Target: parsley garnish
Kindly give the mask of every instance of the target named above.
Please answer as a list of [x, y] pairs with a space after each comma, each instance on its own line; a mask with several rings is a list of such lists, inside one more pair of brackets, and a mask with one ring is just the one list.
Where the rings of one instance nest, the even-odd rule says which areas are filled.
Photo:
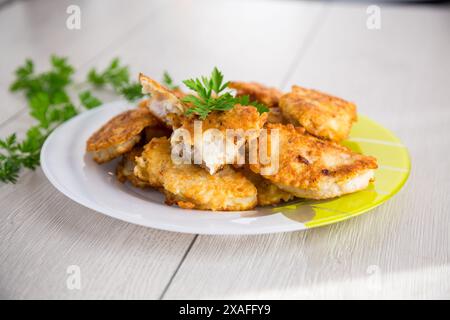
[[[69, 86], [73, 84], [73, 75], [76, 69], [68, 63], [67, 58], [52, 56], [50, 60], [51, 65], [50, 70], [40, 73], [36, 73], [33, 61], [29, 59], [15, 71], [16, 78], [9, 88], [13, 92], [22, 92], [27, 99], [31, 116], [36, 120], [37, 124], [30, 128], [23, 139], [19, 141], [15, 132], [4, 139], [0, 139], [0, 182], [16, 183], [21, 168], [35, 169], [40, 163], [40, 151], [45, 140], [52, 131], [59, 125], [78, 114], [79, 110], [71, 100], [67, 91]], [[94, 69], [90, 70], [88, 76], [88, 82], [96, 87], [103, 87], [110, 85], [114, 91], [131, 101], [142, 97], [140, 84], [136, 82], [130, 82], [128, 67], [121, 65], [119, 59], [114, 59], [104, 71], [99, 72]], [[92, 109], [103, 103], [90, 92], [86, 90], [78, 94], [79, 104], [86, 109]]]
[[92, 95], [93, 94], [89, 91], [84, 91], [79, 94], [79, 99], [82, 105], [87, 109], [91, 109], [96, 107], [102, 104], [102, 103], [99, 99]]
[[210, 112], [217, 111], [224, 111], [232, 109], [236, 104], [249, 105], [256, 107], [259, 113], [267, 112], [270, 110], [264, 105], [257, 102], [251, 102], [249, 96], [234, 97], [230, 92], [223, 92], [228, 86], [229, 82], [223, 83], [223, 75], [215, 66], [212, 72], [210, 78], [205, 77], [190, 79], [183, 81], [186, 86], [197, 93], [197, 96], [189, 95], [183, 98], [182, 101], [193, 105], [186, 112], [187, 115], [194, 114], [198, 115], [200, 119], [204, 120]]
[[127, 100], [132, 101], [143, 97], [141, 86], [138, 82], [130, 82], [130, 78], [128, 66], [122, 66], [119, 59], [115, 57], [106, 69], [101, 72], [99, 72], [94, 68], [89, 71], [87, 80], [96, 87], [101, 88], [110, 85], [115, 92], [119, 94], [124, 96]]
[[41, 127], [36, 126], [31, 128], [27, 132], [26, 137], [22, 142], [18, 142], [15, 134], [10, 135], [5, 139], [0, 141], [0, 148], [2, 151], [0, 154], [0, 181], [15, 183], [17, 179], [21, 167], [25, 167], [34, 170], [39, 165], [40, 151], [44, 141], [48, 134]]
[[72, 76], [74, 72], [74, 68], [68, 64], [66, 59], [54, 56], [50, 56], [51, 68], [49, 71], [38, 74], [34, 74], [34, 64], [32, 60], [27, 59], [24, 65], [18, 68], [15, 73], [16, 75], [16, 79], [9, 88], [13, 92], [17, 92], [22, 91], [27, 98], [29, 103], [31, 103], [36, 95], [42, 93], [46, 93], [49, 104], [59, 104], [69, 102], [69, 97], [66, 91], [66, 87], [72, 82]]
[[39, 164], [41, 148], [47, 136], [60, 124], [76, 115], [78, 111], [72, 103], [66, 89], [72, 82], [72, 76], [74, 72], [74, 68], [69, 64], [65, 58], [52, 56], [50, 60], [51, 64], [50, 70], [39, 74], [35, 73], [33, 60], [26, 60], [24, 65], [19, 67], [15, 73], [16, 79], [9, 88], [13, 92], [23, 92], [26, 96], [29, 107], [29, 113], [39, 123], [27, 130], [25, 138], [19, 142], [15, 133], [10, 135], [4, 139], [0, 139], [0, 181], [5, 182], [16, 182], [19, 172], [22, 167], [28, 168], [34, 170]]
[[174, 84], [172, 77], [171, 77], [167, 71], [164, 71], [163, 76], [162, 82], [168, 89], [173, 90], [178, 90], [179, 88], [179, 86]]

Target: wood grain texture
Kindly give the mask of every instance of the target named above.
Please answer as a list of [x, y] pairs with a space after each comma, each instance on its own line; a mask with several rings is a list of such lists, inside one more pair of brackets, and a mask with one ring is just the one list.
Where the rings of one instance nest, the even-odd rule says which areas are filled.
[[[1, 265], [0, 298], [84, 298], [159, 298], [165, 291], [179, 264], [187, 252], [194, 236], [164, 232], [135, 226], [100, 215], [73, 202], [54, 189], [39, 170], [35, 172], [23, 172], [17, 185], [0, 185], [0, 199], [2, 206], [0, 221], [0, 259]], [[143, 70], [156, 77], [161, 76], [163, 69], [169, 69], [176, 79], [182, 79], [189, 75], [206, 72], [218, 62], [224, 61], [224, 72], [231, 77], [257, 79], [261, 77], [266, 83], [279, 84], [289, 65], [295, 62], [295, 58], [303, 39], [321, 11], [322, 5], [305, 4], [299, 5], [274, 4], [270, 2], [217, 2], [222, 14], [208, 2], [193, 5], [189, 0], [157, 9], [152, 17], [132, 26], [126, 24], [128, 31], [111, 37], [111, 44], [80, 41], [80, 51], [87, 50], [76, 65], [81, 73], [85, 73], [90, 67], [105, 65], [112, 57], [119, 56], [127, 63], [132, 63], [134, 73]], [[0, 127], [0, 135], [5, 136], [13, 131], [22, 135], [33, 122], [28, 115], [19, 113]], [[82, 291], [68, 290], [66, 286], [67, 275], [66, 270], [69, 265], [80, 265], [82, 280]], [[245, 20], [254, 10], [253, 3], [262, 15], [252, 23]], [[286, 16], [286, 23], [275, 25], [265, 23], [272, 14], [279, 20]], [[216, 21], [218, 27], [214, 30], [206, 28], [201, 18], [210, 16], [207, 24]], [[43, 46], [42, 61], [54, 47], [48, 43]], [[122, 18], [119, 12], [110, 12], [104, 16], [112, 20]], [[209, 45], [214, 37], [222, 38], [223, 46]], [[228, 58], [240, 54], [245, 55], [245, 61]], [[231, 23], [227, 18], [237, 13], [236, 23]], [[95, 16], [93, 12], [85, 8], [86, 15]], [[191, 34], [184, 24], [196, 31]], [[254, 39], [256, 29], [262, 34]], [[95, 52], [89, 50], [88, 45], [97, 48]], [[27, 43], [32, 49], [40, 45]], [[299, 30], [288, 30], [294, 24]], [[288, 31], [290, 36], [278, 37]], [[111, 29], [109, 33], [117, 33], [117, 29]], [[56, 32], [47, 27], [49, 34]], [[98, 34], [84, 37], [97, 38]], [[25, 27], [23, 33], [32, 32]], [[233, 42], [227, 35], [231, 31]], [[286, 52], [282, 60], [278, 57]], [[46, 33], [35, 31], [38, 35]], [[199, 13], [198, 8], [205, 9]], [[274, 65], [280, 61], [280, 66]]]
[[[25, 177], [23, 181], [32, 190], [21, 204], [13, 203], [4, 207], [6, 217], [2, 218], [1, 282], [2, 298], [142, 298], [154, 299], [158, 298], [176, 267], [180, 256], [184, 253], [191, 237], [139, 227], [118, 221], [85, 209], [56, 192], [45, 180], [41, 172]], [[67, 269], [71, 265], [78, 265], [81, 271], [81, 290], [70, 290], [66, 287]], [[14, 190], [2, 191], [2, 203], [14, 195]], [[27, 192], [26, 187], [19, 185], [20, 192]]]
[[[108, 217], [86, 208], [72, 201], [56, 190], [44, 176], [40, 168], [33, 172], [25, 172], [16, 185], [0, 185], [0, 299], [91, 299], [95, 298], [116, 299], [158, 299], [168, 282], [193, 238], [193, 235], [172, 233], [133, 225]], [[68, 277], [67, 268], [72, 265], [79, 265], [81, 273], [81, 290], [69, 290], [66, 285]], [[0, 134], [10, 129], [29, 125], [29, 117], [21, 116], [14, 122], [1, 129]]]
[[342, 223], [309, 231], [286, 234], [251, 237], [217, 237], [199, 236], [164, 298], [419, 298], [450, 298], [450, 238], [448, 234], [450, 203], [448, 192], [450, 185], [450, 174], [444, 164], [449, 155], [450, 92], [447, 85], [450, 81], [450, 43], [448, 39], [450, 12], [441, 8], [381, 6], [382, 28], [376, 31], [366, 29], [366, 6], [351, 4], [335, 4], [311, 44], [303, 54], [288, 82], [321, 89], [357, 102], [360, 112], [368, 115], [395, 131], [409, 148], [413, 167], [410, 179], [404, 189], [390, 201], [368, 214]]

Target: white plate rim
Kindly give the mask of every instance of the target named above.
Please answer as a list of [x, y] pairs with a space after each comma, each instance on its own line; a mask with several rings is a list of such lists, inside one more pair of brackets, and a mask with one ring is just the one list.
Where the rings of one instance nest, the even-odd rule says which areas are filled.
[[[192, 234], [215, 235], [252, 235], [278, 233], [298, 231], [308, 229], [303, 223], [296, 222], [289, 225], [282, 225], [278, 226], [274, 225], [266, 228], [256, 228], [249, 226], [249, 228], [241, 228], [234, 230], [229, 228], [225, 229], [220, 229], [203, 228], [199, 226], [174, 225], [157, 221], [153, 221], [151, 225], [143, 223], [141, 219], [135, 219], [131, 217], [124, 219], [123, 215], [113, 210], [107, 210], [103, 207], [98, 205], [87, 198], [79, 195], [64, 186], [54, 174], [52, 168], [48, 165], [47, 158], [48, 150], [58, 135], [75, 122], [94, 116], [97, 113], [101, 113], [104, 108], [109, 108], [115, 104], [128, 104], [130, 108], [136, 105], [130, 105], [125, 101], [114, 101], [102, 105], [94, 109], [85, 111], [57, 127], [46, 139], [41, 150], [41, 167], [45, 175], [52, 185], [60, 192], [72, 200], [81, 205], [97, 212], [114, 218], [126, 222], [146, 227], [173, 232], [178, 232]], [[228, 215], [239, 214], [242, 212], [228, 212], [212, 213], [209, 211], [202, 211], [214, 215]], [[186, 211], [185, 209], [177, 208], [173, 208], [182, 211]], [[258, 210], [246, 211], [249, 212], [255, 212]]]

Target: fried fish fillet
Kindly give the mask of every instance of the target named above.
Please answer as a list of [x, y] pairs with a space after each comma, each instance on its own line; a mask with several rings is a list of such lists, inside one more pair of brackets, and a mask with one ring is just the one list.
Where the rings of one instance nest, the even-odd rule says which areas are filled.
[[123, 155], [121, 160], [118, 165], [116, 169], [116, 176], [119, 181], [123, 183], [129, 181], [133, 186], [141, 188], [145, 188], [150, 186], [149, 182], [141, 179], [134, 174], [134, 169], [136, 165], [136, 157], [138, 157], [142, 154], [143, 148], [142, 146], [135, 146], [131, 151]]
[[[305, 133], [303, 128], [296, 128], [292, 125], [270, 124], [267, 127], [270, 132], [277, 128], [279, 135], [279, 163], [278, 170], [264, 177], [269, 180], [280, 188], [301, 198], [324, 199], [335, 197], [365, 189], [374, 178], [374, 171], [377, 167], [377, 162], [375, 158], [356, 153], [345, 147], [333, 142], [319, 139]], [[263, 168], [269, 166], [258, 163], [250, 165], [251, 170], [260, 174]], [[269, 152], [273, 146], [270, 133], [268, 136]]]
[[135, 144], [139, 142], [141, 138], [141, 133], [146, 127], [159, 125], [159, 121], [146, 109], [142, 108], [138, 108], [126, 111], [114, 117], [110, 120], [92, 135], [87, 142], [86, 150], [93, 155], [93, 159], [99, 164], [107, 162], [131, 150]]
[[305, 128], [307, 132], [317, 137], [326, 139], [338, 142], [347, 138], [353, 123], [357, 120], [356, 107], [353, 103], [344, 100], [315, 90], [307, 89], [294, 85], [291, 92], [284, 95], [280, 98], [279, 106], [284, 117], [297, 127], [299, 125]]
[[176, 164], [172, 162], [170, 143], [166, 137], [155, 138], [145, 146], [142, 155], [136, 159], [136, 163], [135, 172], [136, 176], [141, 177], [154, 186], [158, 187], [163, 187], [166, 195], [166, 202], [169, 204], [176, 204], [183, 208], [222, 211], [247, 210], [253, 208], [257, 202], [257, 191], [254, 185], [241, 174], [228, 167], [215, 175], [211, 175], [203, 169], [197, 166], [190, 164]]
[[236, 90], [237, 96], [248, 95], [251, 101], [257, 101], [264, 104], [270, 108], [278, 106], [279, 100], [283, 93], [279, 90], [275, 88], [267, 87], [261, 84], [254, 82], [242, 82], [234, 81], [229, 83], [228, 87]]
[[142, 93], [151, 95], [147, 102], [147, 106], [151, 113], [164, 123], [170, 128], [174, 127], [174, 122], [177, 117], [183, 115], [187, 108], [181, 101], [180, 98], [183, 94], [179, 91], [172, 91], [162, 85], [158, 82], [142, 74], [139, 75], [139, 80], [142, 86]]
[[[232, 163], [233, 159], [237, 159], [237, 154], [242, 146], [245, 147], [245, 143], [252, 140], [256, 140], [267, 119], [267, 113], [260, 114], [254, 106], [248, 106], [236, 105], [233, 109], [225, 111], [218, 111], [210, 113], [205, 120], [201, 121], [202, 137], [202, 151], [197, 150], [198, 145], [195, 145], [194, 136], [195, 121], [199, 119], [194, 117], [184, 118], [181, 122], [181, 126], [174, 130], [171, 140], [172, 147], [180, 143], [180, 137], [183, 137], [183, 132], [188, 132], [191, 139], [189, 142], [192, 148], [192, 154], [198, 151], [202, 153], [203, 167], [208, 170], [211, 175], [220, 170], [226, 163]], [[236, 147], [232, 150], [226, 148], [225, 138], [227, 137], [227, 130], [233, 130], [237, 133], [240, 131], [244, 133], [244, 137], [235, 143]], [[216, 129], [223, 135], [208, 134], [214, 132], [209, 129]]]
[[239, 170], [248, 179], [254, 184], [257, 189], [257, 195], [258, 205], [260, 206], [275, 205], [283, 201], [286, 202], [294, 199], [294, 195], [293, 195], [288, 192], [281, 189], [271, 182], [260, 175], [253, 172], [246, 166], [245, 166]]

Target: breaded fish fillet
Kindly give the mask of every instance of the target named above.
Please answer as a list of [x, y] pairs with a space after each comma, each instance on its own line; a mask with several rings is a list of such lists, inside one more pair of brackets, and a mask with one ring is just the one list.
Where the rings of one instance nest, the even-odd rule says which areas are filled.
[[[236, 105], [233, 109], [225, 111], [218, 111], [210, 113], [202, 122], [203, 142], [202, 146], [203, 150], [203, 161], [202, 165], [208, 170], [211, 175], [219, 170], [225, 165], [227, 156], [232, 159], [236, 159], [236, 155], [239, 150], [236, 147], [233, 151], [224, 149], [227, 144], [221, 144], [226, 136], [227, 130], [242, 130], [248, 133], [241, 141], [243, 145], [247, 141], [256, 140], [267, 119], [267, 113], [260, 114], [254, 106], [248, 106]], [[181, 122], [181, 126], [175, 130], [171, 140], [172, 147], [179, 143], [180, 132], [186, 129], [191, 137], [190, 142], [194, 152], [198, 151], [194, 147], [194, 121], [199, 119], [194, 117], [184, 118]], [[210, 129], [217, 129], [223, 134], [223, 138], [211, 135], [206, 132]], [[227, 154], [225, 157], [226, 150]]]
[[144, 146], [144, 149], [140, 156], [135, 158], [136, 164], [134, 171], [135, 176], [144, 181], [148, 182], [150, 186], [157, 188], [163, 188], [163, 174], [166, 170], [166, 168], [173, 166], [171, 159], [170, 145], [167, 138], [163, 137], [159, 138], [154, 138]]
[[172, 91], [162, 85], [158, 82], [142, 74], [139, 75], [139, 80], [142, 86], [142, 93], [151, 95], [147, 103], [147, 107], [153, 114], [170, 128], [174, 127], [174, 118], [183, 115], [187, 108], [181, 101], [180, 98], [182, 95], [181, 91]]
[[215, 175], [211, 175], [203, 169], [197, 166], [189, 164], [173, 164], [171, 156], [170, 142], [164, 137], [159, 138], [155, 138], [145, 146], [142, 155], [136, 159], [137, 161], [135, 172], [138, 177], [143, 177], [156, 186], [162, 186], [166, 195], [166, 202], [169, 204], [176, 204], [183, 208], [207, 210], [218, 210], [223, 211], [246, 210], [253, 208], [257, 202], [257, 192], [255, 186], [241, 174], [228, 167]]
[[[331, 198], [365, 189], [374, 178], [374, 171], [377, 167], [377, 162], [375, 158], [356, 153], [347, 148], [336, 143], [319, 139], [305, 133], [303, 128], [296, 128], [291, 125], [270, 124], [266, 127], [270, 131], [278, 128], [279, 136], [279, 164], [278, 171], [264, 177], [282, 189], [302, 198], [321, 199]], [[250, 165], [251, 170], [259, 174], [264, 166], [259, 163]], [[270, 149], [272, 141], [269, 134], [268, 139]]]
[[134, 173], [134, 169], [136, 165], [136, 157], [140, 156], [143, 150], [143, 146], [135, 146], [131, 151], [127, 153], [122, 156], [122, 160], [118, 164], [116, 171], [116, 177], [120, 182], [124, 183], [128, 181], [136, 187], [143, 188], [151, 186], [148, 182], [137, 177]]
[[138, 108], [126, 111], [114, 117], [93, 134], [88, 140], [86, 150], [93, 155], [93, 159], [98, 163], [104, 163], [113, 159], [131, 150], [135, 144], [139, 142], [141, 138], [141, 133], [143, 129], [149, 126], [158, 126], [160, 123], [146, 108]]
[[284, 95], [280, 98], [279, 106], [282, 112], [283, 116], [296, 126], [300, 125], [305, 128], [308, 133], [318, 137], [338, 142], [347, 138], [353, 123], [357, 120], [356, 107], [353, 103], [344, 100], [315, 90], [307, 89], [294, 85], [291, 92]]
[[239, 172], [242, 172], [244, 176], [248, 179], [254, 184], [257, 189], [257, 193], [258, 205], [260, 206], [275, 205], [283, 201], [286, 202], [294, 199], [294, 195], [293, 195], [288, 192], [281, 189], [271, 182], [260, 175], [253, 172], [246, 165], [241, 169], [239, 169]]
[[283, 93], [279, 90], [275, 88], [267, 87], [261, 84], [254, 82], [242, 82], [234, 81], [229, 83], [228, 87], [236, 90], [238, 96], [248, 95], [251, 101], [257, 101], [264, 104], [270, 108], [279, 106], [278, 105], [279, 100]]

